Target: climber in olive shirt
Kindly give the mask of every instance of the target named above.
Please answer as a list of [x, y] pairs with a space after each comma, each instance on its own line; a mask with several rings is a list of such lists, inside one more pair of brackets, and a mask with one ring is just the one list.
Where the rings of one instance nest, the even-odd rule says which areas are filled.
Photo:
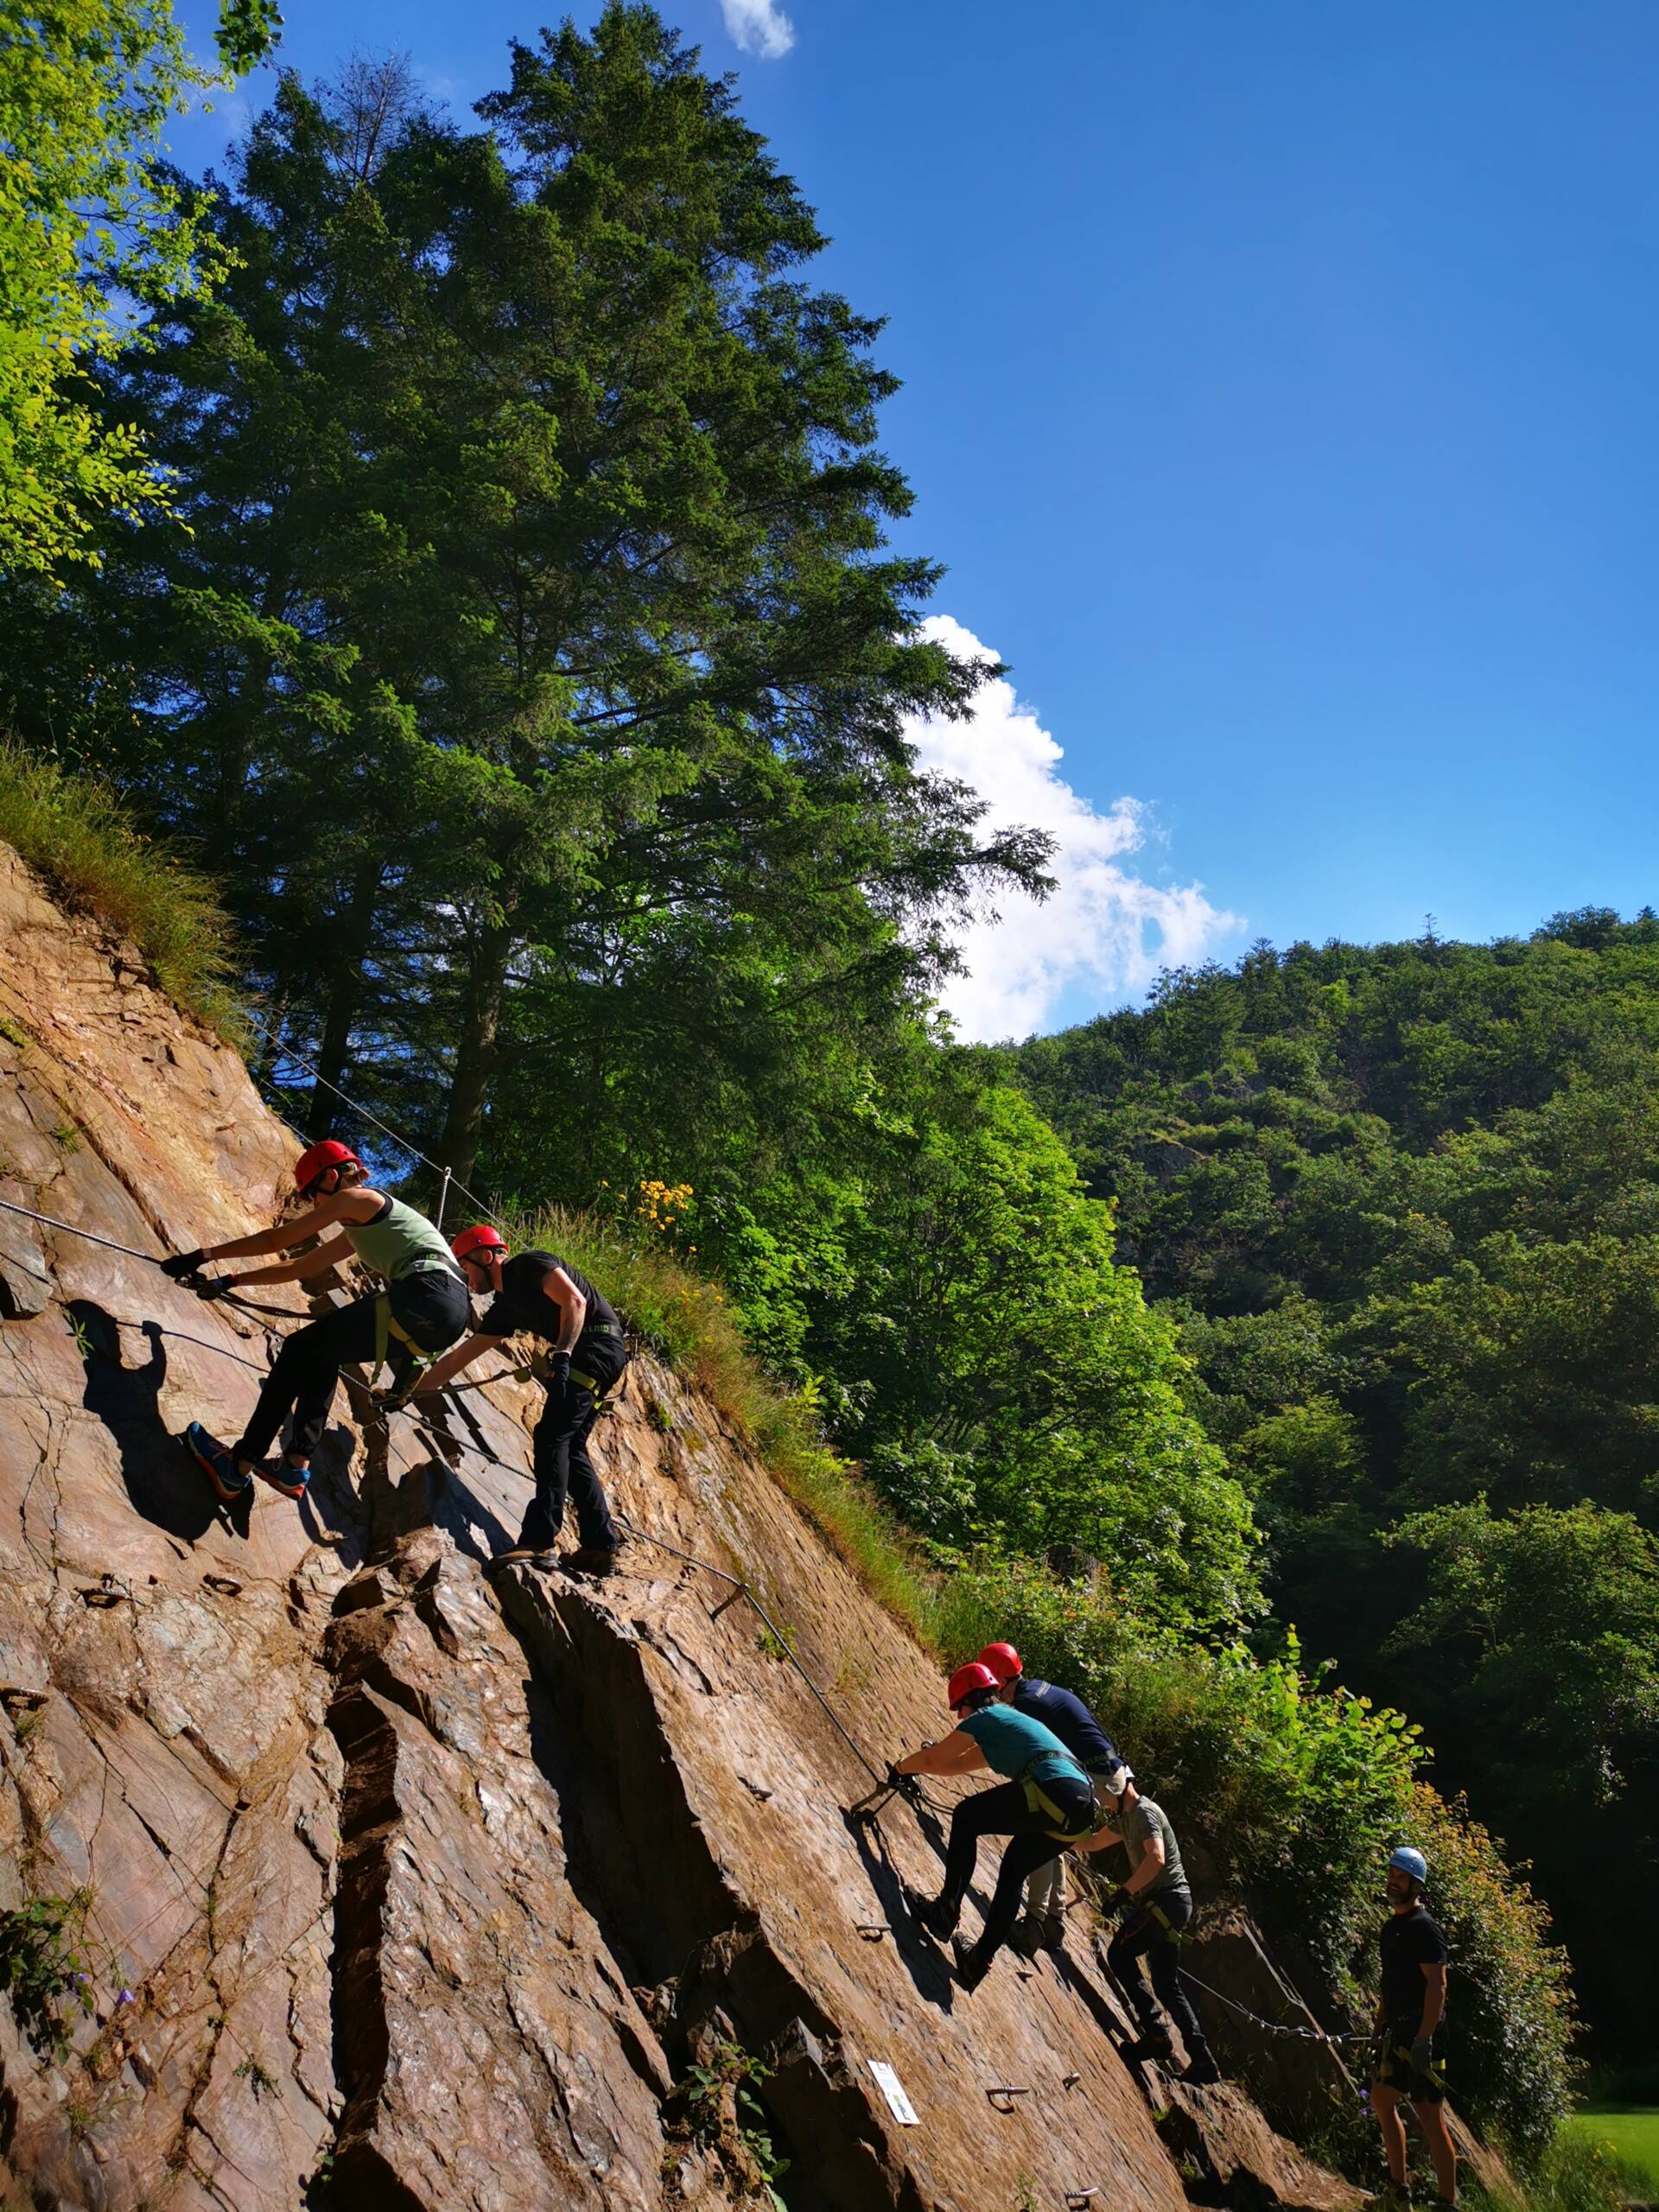
[[891, 1778], [922, 1774], [961, 1775], [988, 1768], [1010, 1778], [1004, 1785], [963, 1798], [953, 1812], [943, 1885], [938, 1899], [923, 1901], [914, 1908], [923, 1924], [941, 1939], [951, 1938], [974, 1872], [980, 1836], [989, 1834], [1009, 1836], [981, 1937], [970, 1947], [954, 1938], [959, 1980], [970, 1991], [978, 1985], [1014, 1924], [1022, 1884], [1036, 1865], [1053, 1854], [1055, 1846], [1081, 1839], [1093, 1827], [1096, 1808], [1087, 1774], [1056, 1736], [1041, 1724], [1000, 1703], [995, 1676], [976, 1661], [957, 1669], [946, 1694], [958, 1723], [953, 1733], [909, 1755], [893, 1767]]
[[[326, 1424], [342, 1365], [388, 1363], [396, 1379], [406, 1383], [422, 1359], [452, 1344], [469, 1317], [466, 1283], [439, 1230], [416, 1210], [371, 1186], [358, 1155], [337, 1140], [325, 1140], [308, 1148], [296, 1166], [296, 1186], [308, 1211], [274, 1229], [168, 1258], [162, 1270], [210, 1300], [238, 1285], [305, 1281], [354, 1256], [385, 1279], [386, 1290], [333, 1311], [286, 1337], [241, 1439], [228, 1449], [193, 1421], [184, 1440], [224, 1501], [245, 1494], [255, 1471], [290, 1497], [302, 1497], [308, 1484], [310, 1459]], [[208, 1262], [289, 1251], [334, 1227], [341, 1232], [296, 1259], [210, 1279], [200, 1272]], [[288, 1448], [279, 1461], [264, 1461], [291, 1408]]]
[[1112, 1843], [1122, 1843], [1129, 1862], [1128, 1878], [1108, 1902], [1107, 1911], [1124, 1917], [1107, 1951], [1108, 1965], [1128, 1996], [1141, 2023], [1142, 2035], [1128, 2056], [1166, 2062], [1173, 2056], [1171, 2040], [1137, 1963], [1146, 1957], [1156, 1996], [1180, 2031], [1188, 2055], [1181, 2079], [1198, 2085], [1219, 2081], [1219, 2068], [1200, 2028], [1179, 1971], [1179, 1942], [1192, 1916], [1193, 1902], [1173, 1827], [1160, 1806], [1137, 1793], [1131, 1769], [1121, 1764], [1114, 1773], [1097, 1781], [1111, 1809], [1111, 1821], [1076, 1847], [1090, 1852]]
[[515, 1546], [493, 1564], [528, 1560], [543, 1567], [556, 1564], [554, 1550], [569, 1499], [575, 1508], [580, 1546], [563, 1563], [576, 1572], [602, 1574], [614, 1567], [620, 1540], [588, 1448], [588, 1438], [605, 1395], [620, 1377], [629, 1358], [620, 1319], [609, 1304], [587, 1279], [552, 1253], [531, 1249], [509, 1258], [506, 1240], [493, 1227], [482, 1224], [464, 1230], [454, 1241], [453, 1252], [475, 1294], [494, 1293], [479, 1330], [435, 1364], [417, 1385], [416, 1395], [436, 1391], [480, 1356], [521, 1331], [551, 1340], [553, 1378], [532, 1440], [536, 1490]]

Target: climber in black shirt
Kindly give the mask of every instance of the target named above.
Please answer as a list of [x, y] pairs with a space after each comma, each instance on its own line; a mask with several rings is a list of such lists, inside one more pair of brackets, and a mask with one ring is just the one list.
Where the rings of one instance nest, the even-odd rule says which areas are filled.
[[611, 1306], [586, 1278], [552, 1253], [533, 1249], [509, 1257], [505, 1239], [492, 1226], [477, 1225], [461, 1232], [451, 1247], [474, 1294], [494, 1294], [479, 1329], [428, 1370], [415, 1395], [438, 1391], [474, 1360], [515, 1333], [528, 1332], [551, 1340], [553, 1377], [532, 1440], [536, 1489], [515, 1546], [494, 1564], [522, 1560], [550, 1567], [568, 1498], [575, 1509], [580, 1547], [563, 1564], [578, 1572], [605, 1573], [614, 1566], [621, 1541], [588, 1449], [588, 1434], [605, 1395], [620, 1376], [628, 1357], [620, 1322]]
[[1456, 2202], [1456, 2157], [1442, 2111], [1445, 2092], [1441, 2069], [1433, 2055], [1433, 2037], [1443, 2018], [1446, 1999], [1448, 1950], [1443, 1932], [1421, 1903], [1428, 1867], [1421, 1852], [1402, 1846], [1390, 1854], [1386, 1884], [1392, 1915], [1381, 1931], [1381, 1988], [1375, 2021], [1377, 2031], [1371, 2098], [1383, 2141], [1390, 2177], [1390, 2194], [1397, 2202], [1406, 2201], [1408, 2145], [1398, 2108], [1402, 2097], [1410, 2102], [1430, 2153], [1442, 2203]]

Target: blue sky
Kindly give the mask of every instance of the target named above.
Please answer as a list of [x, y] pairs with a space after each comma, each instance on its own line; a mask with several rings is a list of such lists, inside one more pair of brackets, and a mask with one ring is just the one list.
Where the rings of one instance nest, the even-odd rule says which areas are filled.
[[[746, 111], [813, 200], [835, 242], [821, 276], [889, 321], [881, 356], [905, 380], [884, 437], [918, 493], [906, 540], [948, 564], [938, 613], [1014, 667], [973, 731], [925, 739], [926, 753], [975, 776], [998, 811], [1048, 819], [1066, 841], [1061, 899], [973, 935], [958, 1012], [976, 1033], [1052, 1027], [1134, 995], [1164, 949], [1230, 957], [1250, 939], [1415, 935], [1429, 911], [1449, 936], [1524, 931], [1558, 906], [1659, 903], [1652, 853], [1656, 766], [1659, 174], [1659, 10], [1623, 0], [1332, 9], [1327, 0], [1136, 0], [1016, 9], [975, 0], [685, 0], [664, 10], [739, 81]], [[481, 0], [466, 7], [289, 0], [285, 57], [309, 77], [360, 49], [402, 48], [457, 110], [503, 79], [505, 43], [556, 12]], [[195, 162], [214, 151], [257, 79], [231, 109], [176, 130], [175, 150]]]

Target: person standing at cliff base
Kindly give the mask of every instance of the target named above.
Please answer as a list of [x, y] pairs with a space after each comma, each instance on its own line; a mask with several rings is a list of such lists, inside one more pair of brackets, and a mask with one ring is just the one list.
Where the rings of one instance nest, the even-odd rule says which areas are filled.
[[[997, 1680], [1002, 1701], [1049, 1727], [1094, 1780], [1109, 1776], [1122, 1764], [1115, 1745], [1082, 1699], [1063, 1687], [1026, 1674], [1019, 1651], [1008, 1643], [995, 1643], [985, 1647], [977, 1656]], [[1065, 1942], [1065, 1878], [1064, 1853], [1058, 1853], [1032, 1872], [1027, 1888], [1025, 1916], [1010, 1939], [1014, 1948], [1030, 1956], [1039, 1948], [1061, 1949]]]
[[[1014, 1925], [1022, 1884], [1036, 1866], [1053, 1855], [1055, 1846], [1077, 1840], [1091, 1832], [1096, 1812], [1093, 1790], [1080, 1764], [1048, 1727], [1001, 1702], [995, 1675], [976, 1661], [958, 1669], [950, 1679], [946, 1696], [958, 1723], [952, 1733], [905, 1757], [890, 1770], [890, 1780], [918, 1774], [955, 1776], [989, 1769], [1009, 1778], [1000, 1786], [962, 1800], [953, 1812], [942, 1890], [937, 1898], [918, 1903], [916, 1915], [932, 1935], [953, 1942], [959, 1980], [967, 1990], [976, 1987]], [[980, 1838], [987, 1834], [1009, 1837], [979, 1941], [968, 1946], [954, 1932], [974, 1872]]]
[[[387, 1288], [317, 1319], [285, 1338], [240, 1440], [228, 1449], [194, 1421], [184, 1439], [222, 1500], [242, 1497], [256, 1471], [289, 1497], [305, 1495], [312, 1456], [326, 1425], [341, 1367], [359, 1363], [389, 1363], [395, 1376], [408, 1376], [423, 1358], [445, 1350], [465, 1328], [470, 1312], [465, 1281], [440, 1231], [416, 1210], [372, 1186], [359, 1156], [340, 1141], [327, 1139], [307, 1149], [296, 1166], [296, 1188], [308, 1209], [292, 1221], [256, 1234], [170, 1257], [161, 1266], [175, 1281], [189, 1281], [212, 1262], [288, 1252], [332, 1229], [340, 1231], [296, 1260], [194, 1282], [200, 1296], [214, 1298], [238, 1286], [308, 1281], [354, 1256], [385, 1279]], [[288, 1446], [279, 1461], [264, 1461], [291, 1412]]]
[[603, 1575], [615, 1565], [621, 1541], [588, 1451], [588, 1438], [606, 1395], [620, 1378], [629, 1359], [620, 1320], [588, 1280], [553, 1253], [531, 1249], [511, 1257], [505, 1238], [490, 1224], [478, 1224], [460, 1233], [452, 1249], [474, 1294], [493, 1296], [480, 1328], [432, 1367], [417, 1384], [416, 1396], [437, 1391], [479, 1357], [520, 1332], [550, 1341], [552, 1376], [532, 1445], [536, 1489], [515, 1546], [492, 1564], [526, 1561], [545, 1568], [558, 1564], [554, 1550], [569, 1500], [575, 1509], [580, 1545], [563, 1563], [575, 1571]]
[[[1122, 1921], [1108, 1948], [1107, 1964], [1129, 1998], [1142, 2026], [1141, 2038], [1126, 2054], [1134, 2059], [1167, 2062], [1173, 2056], [1173, 2044], [1153, 1993], [1179, 2030], [1188, 2055], [1181, 2079], [1196, 2086], [1220, 2081], [1220, 2069], [1203, 2034], [1179, 1970], [1179, 1942], [1192, 1916], [1193, 1903], [1173, 1826], [1155, 1801], [1139, 1796], [1132, 1770], [1122, 1764], [1102, 1781], [1110, 1820], [1077, 1848], [1090, 1852], [1122, 1842], [1130, 1864], [1128, 1878], [1108, 1902], [1108, 1914]], [[1149, 1992], [1139, 1962], [1145, 1958], [1154, 1985]]]
[[1385, 1887], [1392, 1915], [1381, 1931], [1381, 1986], [1376, 2017], [1377, 2033], [1371, 2101], [1383, 2142], [1390, 2177], [1389, 2196], [1395, 2204], [1408, 2202], [1407, 2136], [1399, 2107], [1402, 2099], [1409, 2101], [1428, 2148], [1441, 2202], [1456, 2203], [1458, 2161], [1443, 2113], [1445, 2091], [1442, 2069], [1433, 2053], [1433, 2037], [1444, 2017], [1447, 1994], [1448, 1949], [1444, 1934], [1422, 1902], [1428, 1871], [1425, 1855], [1411, 1847], [1400, 1847], [1390, 1854]]

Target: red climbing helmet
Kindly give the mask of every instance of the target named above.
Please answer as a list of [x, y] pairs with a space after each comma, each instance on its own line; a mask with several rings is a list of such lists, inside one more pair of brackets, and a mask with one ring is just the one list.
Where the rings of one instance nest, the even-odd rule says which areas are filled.
[[307, 1148], [296, 1163], [295, 1173], [296, 1187], [301, 1196], [306, 1195], [312, 1186], [329, 1170], [351, 1166], [360, 1167], [362, 1164], [357, 1154], [348, 1147], [337, 1140], [325, 1140]]
[[958, 1668], [950, 1679], [947, 1694], [948, 1702], [953, 1710], [960, 1707], [963, 1700], [976, 1691], [988, 1689], [995, 1690], [998, 1686], [996, 1678], [988, 1667], [976, 1660]]
[[1022, 1662], [1018, 1650], [1008, 1643], [995, 1643], [985, 1647], [978, 1656], [978, 1662], [989, 1670], [999, 1686], [1004, 1686], [1023, 1674]]
[[452, 1242], [452, 1252], [458, 1262], [478, 1252], [507, 1251], [506, 1239], [493, 1227], [488, 1224], [476, 1224], [460, 1232]]

